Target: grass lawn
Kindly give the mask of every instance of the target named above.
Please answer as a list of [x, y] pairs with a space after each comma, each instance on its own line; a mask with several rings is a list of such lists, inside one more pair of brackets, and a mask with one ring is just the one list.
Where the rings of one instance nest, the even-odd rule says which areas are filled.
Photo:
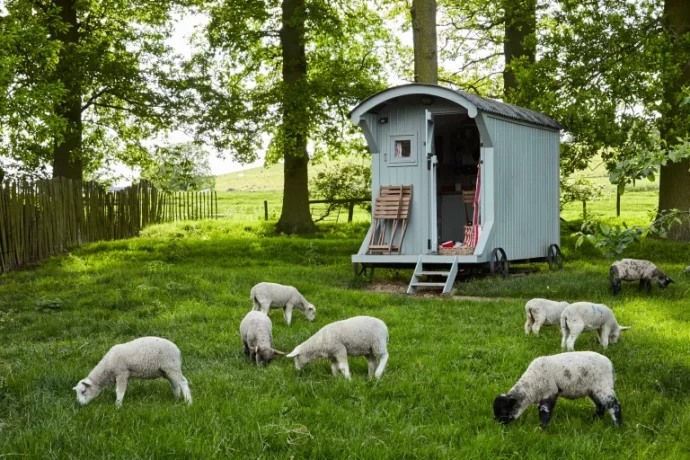
[[[689, 245], [650, 240], [630, 248], [629, 256], [651, 258], [676, 281], [668, 290], [639, 295], [631, 284], [614, 301], [607, 289], [607, 262], [589, 247], [577, 252], [567, 229], [562, 247], [568, 260], [564, 270], [505, 280], [485, 279], [457, 285], [458, 293], [508, 299], [484, 302], [386, 295], [363, 291], [361, 282], [353, 279], [349, 256], [359, 248], [367, 224], [325, 225], [315, 238], [274, 237], [269, 226], [255, 221], [222, 220], [150, 226], [140, 238], [87, 245], [29, 269], [0, 276], [0, 458], [156, 458], [160, 457], [303, 458], [690, 458], [690, 310], [686, 301], [690, 282], [681, 272], [690, 262]], [[621, 324], [633, 327], [605, 352], [617, 369], [616, 389], [623, 408], [624, 426], [616, 430], [608, 418], [592, 421], [593, 407], [588, 400], [559, 401], [549, 430], [540, 432], [537, 407], [528, 408], [523, 417], [506, 428], [492, 421], [492, 398], [512, 387], [534, 357], [561, 352], [558, 329], [544, 328], [540, 337], [524, 337], [524, 301], [532, 296], [601, 302], [612, 306]], [[298, 375], [289, 359], [279, 359], [266, 368], [257, 368], [244, 357], [238, 331], [240, 320], [250, 308], [249, 291], [253, 284], [263, 280], [295, 285], [317, 308], [316, 323], [308, 323], [298, 311], [289, 328], [278, 311], [271, 312], [276, 347], [288, 352], [326, 323], [365, 313], [383, 319], [390, 329], [389, 364], [380, 382], [368, 382], [365, 358], [351, 358], [352, 382], [331, 376], [328, 361], [312, 363]], [[111, 386], [88, 406], [78, 407], [72, 387], [91, 370], [111, 345], [149, 334], [173, 339], [183, 352], [183, 372], [190, 382], [194, 406], [175, 401], [166, 380], [131, 380], [121, 410], [115, 410], [115, 391]], [[602, 352], [593, 333], [582, 334], [576, 349]], [[380, 271], [376, 277], [395, 278], [394, 271]]]

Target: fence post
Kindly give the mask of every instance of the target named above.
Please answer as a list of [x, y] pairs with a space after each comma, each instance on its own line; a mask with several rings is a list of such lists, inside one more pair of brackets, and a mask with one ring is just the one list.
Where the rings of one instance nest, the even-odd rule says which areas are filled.
[[355, 205], [354, 201], [350, 201], [348, 207], [348, 223], [352, 222], [353, 218], [354, 207]]
[[268, 205], [267, 200], [264, 200], [264, 209], [265, 219], [267, 222], [268, 218]]

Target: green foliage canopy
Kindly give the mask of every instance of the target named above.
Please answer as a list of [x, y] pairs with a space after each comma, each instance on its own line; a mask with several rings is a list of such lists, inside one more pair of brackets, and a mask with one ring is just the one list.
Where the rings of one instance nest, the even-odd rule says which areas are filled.
[[[283, 157], [290, 140], [282, 136], [284, 123], [282, 105], [288, 87], [283, 83], [281, 73], [281, 1], [243, 1], [208, 2], [207, 9], [211, 19], [203, 39], [209, 44], [204, 51], [197, 54], [190, 65], [193, 70], [203, 77], [203, 84], [198, 85], [200, 101], [208, 107], [197, 120], [199, 125], [198, 138], [230, 153], [235, 160], [245, 163], [255, 160], [264, 148], [261, 135], [265, 133], [271, 141], [266, 158], [267, 163], [274, 163]], [[394, 62], [395, 41], [383, 23], [385, 14], [374, 9], [378, 4], [365, 1], [334, 1], [312, 0], [306, 2], [304, 14], [306, 46], [307, 78], [298, 84], [296, 97], [291, 99], [296, 114], [307, 113], [306, 117], [290, 120], [309, 136], [313, 157], [334, 156], [348, 153], [351, 136], [357, 132], [347, 117], [349, 109], [361, 100], [384, 87], [386, 62]]]
[[[169, 0], [157, 2], [139, 2], [128, 0], [7, 0], [0, 14], [0, 155], [21, 162], [26, 168], [33, 169], [52, 163], [54, 150], [64, 139], [71, 124], [79, 131], [80, 144], [70, 153], [81, 160], [87, 174], [118, 159], [128, 165], [140, 165], [149, 159], [152, 151], [143, 141], [166, 132], [173, 126], [176, 115], [189, 106], [181, 58], [174, 55], [166, 41], [172, 30], [171, 16], [178, 5]], [[60, 13], [64, 8], [75, 9], [77, 18], [75, 41], [67, 42], [59, 36], [73, 27], [62, 20]], [[71, 98], [80, 101], [78, 113], [68, 117], [61, 108]]]

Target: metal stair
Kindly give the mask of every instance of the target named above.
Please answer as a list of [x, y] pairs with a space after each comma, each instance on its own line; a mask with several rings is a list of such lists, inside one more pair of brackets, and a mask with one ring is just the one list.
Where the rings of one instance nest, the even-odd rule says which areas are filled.
[[[423, 266], [424, 264], [422, 255], [420, 255], [410, 282], [408, 287], [407, 294], [412, 294], [416, 292], [417, 288], [422, 287], [443, 287], [442, 294], [450, 293], [454, 284], [457, 274], [458, 268], [457, 264], [458, 256], [454, 257], [453, 261], [442, 263], [444, 265], [450, 265], [450, 270], [425, 270]], [[421, 281], [421, 279], [426, 276], [446, 277], [446, 282], [435, 282]], [[439, 265], [439, 262], [432, 262], [436, 265]]]

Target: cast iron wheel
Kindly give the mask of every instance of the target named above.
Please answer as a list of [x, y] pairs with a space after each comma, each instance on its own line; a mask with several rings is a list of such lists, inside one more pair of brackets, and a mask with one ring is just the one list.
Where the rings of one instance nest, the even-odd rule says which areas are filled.
[[509, 262], [506, 255], [505, 251], [501, 248], [496, 248], [491, 252], [490, 265], [490, 274], [493, 276], [500, 275], [504, 279], [508, 278], [509, 272]]
[[548, 249], [546, 259], [550, 269], [554, 270], [558, 270], [562, 269], [563, 265], [563, 260], [560, 248], [557, 244], [551, 244]]

